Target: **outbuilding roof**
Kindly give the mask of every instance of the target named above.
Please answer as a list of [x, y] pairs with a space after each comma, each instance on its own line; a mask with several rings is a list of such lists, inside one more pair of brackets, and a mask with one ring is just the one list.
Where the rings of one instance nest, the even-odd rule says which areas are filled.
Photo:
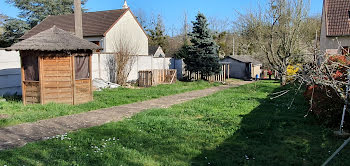
[[152, 55], [153, 56], [157, 51], [160, 46], [149, 46], [149, 55]]
[[324, 11], [326, 22], [327, 36], [345, 36], [350, 35], [350, 7], [350, 1], [348, 0], [324, 0]]
[[[113, 10], [93, 12], [82, 13], [83, 33], [83, 37], [101, 36], [105, 36], [105, 34], [129, 9], [121, 9], [117, 10]], [[48, 29], [55, 25], [59, 28], [66, 31], [74, 33], [75, 29], [74, 14], [70, 14], [66, 15], [49, 16], [40, 23], [33, 28], [19, 39], [26, 39], [32, 36]]]
[[50, 51], [65, 51], [86, 50], [95, 50], [100, 49], [102, 48], [95, 44], [84, 39], [79, 38], [73, 34], [69, 32], [67, 32], [55, 26], [53, 26], [53, 27], [49, 29], [39, 33], [29, 38], [19, 42], [6, 49], [7, 50], [27, 50]]
[[256, 61], [253, 57], [246, 55], [237, 55], [233, 56], [231, 55], [232, 56], [227, 56], [227, 58], [229, 58], [245, 63], [253, 63], [255, 65], [261, 65], [262, 63], [257, 60]]

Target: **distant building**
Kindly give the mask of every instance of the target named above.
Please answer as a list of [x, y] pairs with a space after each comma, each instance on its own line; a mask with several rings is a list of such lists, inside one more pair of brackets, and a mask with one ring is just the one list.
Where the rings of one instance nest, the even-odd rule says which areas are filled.
[[260, 77], [261, 71], [262, 63], [256, 60], [250, 56], [242, 55], [238, 55], [234, 56], [228, 56], [221, 60], [219, 61], [222, 63], [229, 64], [229, 69], [230, 69], [229, 73], [230, 73], [229, 77], [232, 78], [242, 79], [245, 80], [249, 80], [256, 77], [256, 75], [259, 75]]
[[163, 47], [157, 46], [149, 46], [149, 55], [154, 57], [159, 58], [163, 57], [164, 58], [166, 56], [162, 48]]
[[350, 0], [324, 0], [323, 5], [322, 19], [322, 23], [320, 41], [320, 48], [323, 53], [334, 54], [348, 54], [350, 45]]

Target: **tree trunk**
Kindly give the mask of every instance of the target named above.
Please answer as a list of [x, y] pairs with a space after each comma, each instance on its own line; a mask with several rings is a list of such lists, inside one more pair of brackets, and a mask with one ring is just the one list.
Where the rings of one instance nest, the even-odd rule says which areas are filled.
[[286, 73], [282, 73], [281, 76], [281, 85], [284, 86], [287, 84], [287, 74]]

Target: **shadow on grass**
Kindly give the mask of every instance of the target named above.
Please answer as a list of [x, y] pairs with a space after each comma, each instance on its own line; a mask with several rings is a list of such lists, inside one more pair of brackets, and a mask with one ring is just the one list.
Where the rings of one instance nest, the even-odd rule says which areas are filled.
[[[297, 97], [293, 106], [289, 111], [288, 108], [292, 95], [287, 95], [273, 100], [269, 99], [259, 100], [260, 106], [256, 108], [248, 114], [244, 115], [240, 124], [240, 129], [214, 149], [209, 149], [205, 150], [199, 155], [195, 157], [191, 160], [192, 165], [284, 165], [321, 165], [344, 141], [333, 136], [331, 130], [321, 126], [312, 115], [304, 117], [308, 108], [302, 95]], [[349, 154], [350, 146], [348, 146], [334, 159], [330, 165], [346, 165], [350, 163]], [[285, 89], [283, 88], [276, 88], [275, 93]]]

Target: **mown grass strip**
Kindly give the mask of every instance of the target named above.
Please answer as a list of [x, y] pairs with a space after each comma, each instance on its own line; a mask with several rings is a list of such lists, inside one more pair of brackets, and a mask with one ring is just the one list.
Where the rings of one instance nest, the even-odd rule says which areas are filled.
[[11, 100], [8, 102], [0, 102], [0, 115], [6, 115], [7, 118], [0, 118], [0, 127], [3, 127], [22, 123], [27, 122], [34, 122], [39, 120], [80, 113], [98, 109], [105, 108], [143, 101], [161, 97], [171, 95], [182, 93], [195, 90], [199, 90], [219, 85], [220, 84], [214, 83], [210, 83], [202, 81], [196, 82], [177, 82], [176, 84], [166, 85], [161, 85], [153, 87], [148, 88], [136, 89], [132, 89], [122, 88], [106, 90], [99, 92], [94, 92], [94, 101], [88, 103], [75, 106], [70, 105], [58, 104], [50, 104], [42, 105], [36, 104], [32, 105], [24, 106], [21, 101]]

